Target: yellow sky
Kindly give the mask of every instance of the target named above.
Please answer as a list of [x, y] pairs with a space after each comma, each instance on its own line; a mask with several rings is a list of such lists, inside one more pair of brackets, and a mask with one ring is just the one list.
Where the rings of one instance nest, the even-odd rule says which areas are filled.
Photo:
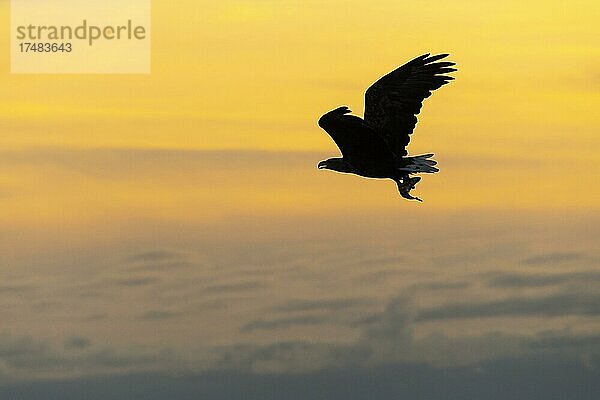
[[[6, 161], [0, 176], [2, 221], [27, 225], [41, 220], [62, 223], [69, 221], [116, 219], [134, 215], [205, 220], [242, 213], [263, 215], [275, 212], [302, 214], [333, 212], [341, 207], [326, 200], [337, 193], [348, 193], [342, 211], [379, 206], [385, 213], [400, 207], [393, 185], [315, 171], [316, 162], [337, 153], [337, 149], [315, 122], [322, 113], [344, 103], [361, 116], [364, 90], [381, 75], [422, 52], [450, 52], [460, 68], [455, 82], [434, 94], [426, 103], [409, 149], [410, 153], [435, 152], [443, 172], [424, 179], [419, 187], [429, 209], [509, 208], [597, 210], [600, 203], [598, 176], [600, 73], [600, 47], [598, 43], [600, 8], [594, 1], [423, 2], [270, 1], [182, 1], [175, 3], [155, 1], [153, 5], [152, 48], [152, 75], [9, 75], [8, 49], [0, 54], [0, 150], [17, 155], [19, 162]], [[192, 167], [182, 172], [171, 163], [122, 166], [118, 179], [105, 168], [119, 169], [120, 157], [112, 161], [85, 160], [90, 168], [97, 164], [96, 175], [83, 174], [63, 165], [80, 151], [112, 148], [190, 150], [261, 150], [312, 153], [292, 165], [252, 160], [235, 168]], [[36, 159], [39, 149], [56, 154], [50, 161]], [[3, 24], [0, 39], [4, 49], [8, 47], [8, 28]], [[1, 19], [8, 20], [8, 1], [0, 2]], [[207, 177], [221, 177], [207, 186]], [[399, 203], [403, 209], [414, 205]]]
[[[498, 300], [506, 316], [464, 321], [437, 319], [410, 322], [409, 344], [423, 360], [441, 363], [463, 343], [462, 355], [505, 356], [504, 344], [492, 335], [473, 348], [468, 336], [490, 331], [524, 335], [599, 332], [593, 281], [598, 282], [598, 218], [600, 214], [600, 7], [597, 1], [459, 1], [225, 0], [153, 0], [151, 75], [10, 75], [8, 24], [0, 24], [0, 298], [0, 315], [11, 335], [47, 350], [46, 339], [66, 355], [64, 372], [45, 353], [35, 354], [31, 365], [53, 375], [83, 374], [98, 353], [102, 372], [104, 356], [115, 353], [117, 372], [140, 345], [143, 370], [148, 349], [168, 355], [173, 346], [183, 363], [198, 369], [212, 357], [193, 353], [196, 347], [299, 341], [358, 343], [373, 340], [385, 363], [398, 352], [365, 321], [381, 320], [381, 332], [399, 333], [386, 318], [403, 320], [402, 301], [411, 312], [461, 301], [493, 310]], [[333, 142], [316, 124], [320, 115], [343, 104], [362, 116], [364, 90], [382, 75], [424, 52], [449, 52], [458, 66], [457, 79], [426, 100], [408, 153], [435, 153], [441, 173], [424, 176], [414, 192], [426, 201], [422, 204], [401, 199], [394, 183], [317, 170], [317, 162], [339, 154]], [[88, 338], [90, 348], [74, 358], [67, 339]], [[505, 310], [503, 300], [515, 305], [530, 296], [534, 300], [523, 311]], [[421, 337], [441, 331], [441, 351]], [[8, 0], [0, 0], [0, 21], [9, 21]], [[161, 357], [156, 358], [159, 370], [179, 371]], [[450, 336], [467, 335], [464, 342], [454, 342]], [[0, 358], [0, 385], [6, 367]], [[548, 308], [536, 312], [539, 298]]]

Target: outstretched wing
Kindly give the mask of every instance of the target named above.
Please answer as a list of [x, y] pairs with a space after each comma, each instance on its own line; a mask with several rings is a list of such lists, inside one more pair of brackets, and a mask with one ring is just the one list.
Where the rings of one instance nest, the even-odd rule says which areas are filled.
[[416, 58], [384, 76], [367, 89], [365, 96], [365, 110], [364, 121], [383, 136], [396, 156], [400, 157], [408, 154], [405, 148], [410, 141], [410, 135], [414, 130], [423, 100], [431, 95], [432, 91], [448, 83], [454, 78], [443, 74], [455, 71], [453, 62], [435, 62], [448, 56], [448, 54], [433, 55], [431, 57], [429, 53]]

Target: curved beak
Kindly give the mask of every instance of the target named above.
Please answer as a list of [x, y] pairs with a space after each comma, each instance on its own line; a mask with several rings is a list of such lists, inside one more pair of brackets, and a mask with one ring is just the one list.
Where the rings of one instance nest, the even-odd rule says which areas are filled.
[[326, 167], [326, 161], [323, 161], [319, 162], [317, 167], [319, 168], [317, 169], [325, 169]]

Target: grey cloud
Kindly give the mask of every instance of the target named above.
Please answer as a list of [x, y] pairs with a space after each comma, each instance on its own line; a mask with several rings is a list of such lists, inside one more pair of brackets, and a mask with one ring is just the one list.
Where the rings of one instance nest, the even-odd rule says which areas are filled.
[[577, 292], [579, 293], [567, 293], [538, 297], [514, 297], [479, 303], [454, 303], [424, 310], [418, 313], [416, 317], [417, 321], [469, 318], [496, 317], [501, 316], [542, 316], [551, 317], [571, 315], [578, 315], [595, 316], [600, 315], [600, 295], [593, 293]]
[[151, 262], [160, 262], [176, 260], [180, 259], [183, 255], [178, 252], [167, 250], [152, 250], [148, 251], [142, 252], [129, 256], [126, 261], [133, 262], [144, 262], [142, 263]]
[[327, 315], [300, 315], [302, 316], [267, 319], [252, 321], [244, 325], [241, 329], [242, 331], [263, 330], [273, 330], [287, 328], [300, 325], [314, 325], [331, 324], [338, 321]]
[[373, 348], [374, 357], [378, 363], [392, 362], [409, 357], [414, 345], [413, 341], [412, 318], [409, 310], [407, 297], [401, 296], [391, 300], [385, 307], [383, 312], [379, 315], [371, 323], [366, 324], [359, 342], [369, 346]]
[[373, 314], [358, 318], [353, 319], [350, 323], [349, 325], [352, 326], [357, 327], [361, 327], [371, 325], [378, 323], [382, 320], [382, 313], [375, 313], [377, 314]]
[[583, 283], [596, 282], [600, 281], [600, 271], [584, 271], [582, 272], [574, 272], [554, 274], [522, 274], [508, 273], [500, 274], [488, 280], [488, 285], [494, 287], [540, 287], [557, 285], [569, 282], [576, 282]]
[[217, 365], [218, 369], [234, 370], [247, 372], [270, 373], [304, 373], [308, 371], [316, 371], [326, 369], [361, 365], [365, 363], [371, 352], [368, 347], [355, 344], [347, 345], [295, 341], [297, 342], [283, 342], [260, 346], [241, 345], [226, 350], [223, 354], [221, 359]]
[[35, 341], [29, 337], [14, 337], [5, 333], [6, 334], [0, 334], [0, 359], [7, 360], [29, 355], [43, 354], [47, 349], [47, 344], [42, 342]]
[[106, 313], [95, 313], [97, 314], [92, 314], [87, 316], [82, 319], [85, 321], [98, 321], [105, 320], [108, 318], [108, 314]]
[[567, 350], [582, 350], [589, 354], [600, 354], [600, 334], [575, 335], [571, 334], [550, 333], [548, 334], [542, 334], [533, 339], [527, 340], [526, 344], [533, 349], [538, 350], [562, 351]]
[[527, 265], [551, 265], [560, 264], [580, 259], [583, 255], [581, 253], [571, 252], [559, 252], [555, 253], [551, 253], [539, 255], [533, 257], [527, 258], [522, 260], [521, 263]]
[[355, 322], [355, 326], [361, 328], [362, 334], [356, 345], [367, 346], [372, 350], [369, 362], [375, 365], [399, 362], [424, 362], [434, 365], [466, 365], [504, 357], [516, 357], [534, 354], [544, 354], [561, 348], [569, 351], [564, 353], [572, 357], [586, 357], [592, 354], [600, 355], [600, 336], [594, 333], [587, 336], [581, 336], [568, 332], [545, 332], [532, 336], [491, 332], [480, 335], [463, 336], [451, 338], [441, 333], [434, 333], [418, 338], [413, 335], [414, 325], [416, 321], [438, 318], [465, 318], [472, 315], [493, 317], [502, 316], [507, 312], [522, 313], [526, 316], [540, 312], [551, 315], [570, 315], [575, 312], [585, 315], [600, 315], [600, 297], [594, 294], [575, 293], [535, 298], [516, 298], [497, 303], [491, 302], [473, 306], [475, 311], [468, 307], [460, 308], [450, 305], [448, 310], [441, 308], [414, 314], [412, 310], [410, 297], [402, 296], [392, 299], [381, 313], [376, 313]]
[[371, 339], [378, 338], [391, 338], [397, 340], [405, 341], [412, 335], [410, 324], [412, 318], [408, 307], [409, 299], [404, 296], [400, 296], [389, 301], [384, 310], [378, 317], [379, 324], [373, 327], [369, 327], [365, 332], [365, 336]]
[[[18, 371], [25, 379], [34, 372], [55, 376], [96, 375], [104, 373], [123, 373], [149, 370], [156, 371], [179, 371], [202, 370], [268, 374], [319, 374], [339, 369], [358, 370], [377, 369], [387, 365], [417, 363], [424, 368], [442, 368], [448, 371], [455, 367], [485, 369], [486, 362], [490, 365], [508, 357], [543, 356], [555, 353], [557, 349], [564, 351], [564, 355], [575, 359], [591, 355], [595, 357], [600, 354], [599, 339], [594, 334], [588, 337], [572, 335], [568, 332], [548, 333], [532, 337], [512, 336], [494, 333], [471, 337], [452, 338], [439, 333], [417, 338], [413, 333], [414, 321], [410, 297], [402, 296], [390, 300], [383, 310], [370, 321], [358, 327], [362, 329], [357, 340], [348, 344], [301, 341], [284, 341], [262, 345], [244, 344], [210, 349], [203, 354], [186, 349], [172, 350], [157, 348], [131, 347], [127, 349], [99, 348], [81, 338], [69, 341], [76, 343], [85, 351], [61, 351], [47, 343], [25, 338], [13, 338], [7, 335], [0, 336], [0, 361], [5, 363], [9, 371]], [[332, 323], [332, 314], [315, 319], [314, 323]]]
[[147, 349], [134, 347], [129, 349], [123, 349], [107, 348], [96, 350], [91, 354], [86, 356], [82, 361], [96, 368], [101, 367], [112, 369], [127, 368], [132, 368], [133, 370], [146, 368], [157, 369], [162, 369], [161, 362], [172, 367], [172, 361], [173, 354], [168, 351], [160, 349]]
[[[362, 335], [355, 345], [371, 349], [371, 355], [366, 365], [379, 365], [391, 363], [406, 362], [426, 363], [430, 365], [446, 366], [453, 365], [470, 365], [484, 361], [502, 358], [517, 357], [534, 354], [545, 354], [549, 349], [534, 344], [547, 342], [549, 337], [558, 337], [553, 332], [532, 337], [496, 332], [490, 332], [478, 335], [449, 337], [439, 331], [420, 337], [415, 337], [414, 332], [415, 316], [411, 310], [410, 298], [403, 295], [390, 301], [382, 312], [366, 318], [355, 325], [362, 328]], [[583, 357], [589, 353], [589, 348], [574, 348], [569, 355], [573, 357]], [[575, 336], [561, 334], [563, 340], [578, 343], [580, 339]], [[594, 349], [596, 354], [600, 355], [600, 347]], [[417, 313], [416, 320], [420, 319]], [[596, 339], [587, 338], [591, 341]]]
[[129, 270], [139, 272], [150, 272], [167, 270], [171, 270], [190, 267], [194, 266], [194, 262], [187, 260], [181, 259], [183, 260], [170, 261], [137, 263], [128, 267]]
[[280, 313], [292, 314], [281, 317], [256, 320], [250, 322], [244, 325], [241, 329], [242, 331], [263, 330], [272, 330], [283, 329], [303, 325], [330, 325], [339, 324], [347, 326], [357, 326], [348, 318], [356, 313], [356, 309], [365, 306], [372, 304], [372, 302], [365, 298], [341, 298], [339, 299], [313, 299], [292, 300], [280, 305], [273, 307], [273, 311]]
[[114, 278], [110, 277], [102, 278], [97, 278], [82, 284], [75, 285], [71, 288], [72, 292], [68, 295], [71, 296], [76, 293], [80, 298], [100, 298], [107, 299], [115, 295], [107, 293], [107, 289], [120, 288], [126, 288], [130, 289], [141, 288], [149, 286], [157, 285], [161, 283], [161, 279], [154, 276], [128, 276], [130, 277]]
[[9, 366], [15, 370], [27, 374], [36, 373], [50, 376], [57, 375], [64, 377], [75, 375], [95, 375], [108, 372], [123, 373], [131, 370], [160, 369], [164, 366], [172, 366], [173, 361], [168, 353], [163, 350], [150, 350], [139, 347], [133, 347], [125, 349], [118, 349], [109, 347], [89, 350], [75, 355], [64, 353], [48, 346], [44, 353], [36, 354], [29, 354], [25, 357], [14, 358], [9, 361]]
[[241, 292], [248, 291], [260, 288], [265, 286], [264, 283], [256, 281], [249, 281], [247, 282], [232, 283], [226, 284], [221, 284], [211, 285], [204, 288], [205, 293], [228, 293]]
[[91, 342], [89, 339], [82, 337], [78, 336], [74, 336], [67, 339], [66, 339], [64, 344], [65, 348], [72, 349], [80, 350], [85, 349], [91, 346]]
[[366, 273], [356, 278], [356, 282], [365, 282], [369, 283], [374, 284], [384, 281], [394, 276], [399, 276], [403, 274], [403, 271], [399, 270], [387, 269], [383, 269], [385, 270], [380, 270]]
[[37, 289], [37, 286], [32, 285], [28, 284], [6, 284], [4, 285], [0, 285], [0, 294], [4, 293], [8, 293], [11, 294], [29, 292]]
[[192, 266], [194, 261], [192, 254], [173, 250], [157, 249], [159, 250], [150, 250], [130, 255], [124, 260], [129, 270], [138, 271], [155, 271], [166, 270]]
[[150, 310], [141, 315], [141, 318], [147, 320], [160, 320], [167, 319], [175, 317], [177, 313], [171, 311], [159, 310]]
[[429, 282], [427, 283], [419, 283], [410, 287], [413, 289], [419, 289], [435, 291], [444, 290], [452, 290], [465, 289], [470, 286], [468, 282]]
[[138, 346], [131, 346], [122, 349], [109, 347], [100, 348], [94, 347], [88, 339], [78, 336], [74, 336], [65, 340], [63, 346], [53, 345], [50, 341], [36, 340], [30, 337], [15, 337], [8, 334], [0, 334], [0, 363], [6, 371], [4, 381], [0, 380], [0, 386], [21, 381], [29, 381], [33, 379], [41, 379], [64, 378], [89, 375], [96, 375], [104, 373], [124, 373], [128, 371], [157, 370], [164, 368], [170, 368], [178, 364], [170, 352], [163, 350], [150, 349]]
[[481, 336], [450, 339], [442, 334], [433, 334], [416, 340], [413, 333], [415, 317], [412, 310], [410, 298], [406, 296], [400, 296], [389, 301], [382, 312], [374, 313], [361, 318], [350, 318], [346, 313], [330, 312], [326, 314], [307, 314], [252, 321], [241, 328], [243, 331], [284, 329], [300, 325], [341, 325], [359, 330], [359, 339], [351, 345], [363, 350], [368, 349], [369, 357], [366, 363], [370, 365], [410, 361], [436, 364], [451, 363], [455, 365], [473, 363], [502, 354], [506, 356], [523, 354], [522, 337], [493, 333]]
[[160, 279], [153, 277], [142, 277], [140, 278], [132, 278], [115, 280], [114, 282], [119, 286], [132, 287], [136, 287], [152, 285], [160, 282]]
[[343, 263], [342, 267], [347, 267], [362, 266], [366, 268], [368, 267], [371, 268], [375, 266], [387, 265], [392, 264], [398, 264], [406, 262], [410, 258], [406, 256], [391, 256], [389, 257], [380, 257], [364, 259], [360, 259], [356, 261], [349, 262]]
[[307, 300], [293, 300], [281, 305], [274, 307], [274, 310], [280, 312], [314, 311], [336, 311], [369, 304], [371, 302], [364, 298], [344, 298], [342, 299], [329, 299]]
[[[517, 357], [480, 363], [467, 367], [436, 367], [411, 363], [397, 363], [376, 367], [339, 366], [306, 373], [283, 372], [279, 371], [258, 373], [223, 370], [215, 372], [194, 374], [142, 373], [119, 376], [107, 376], [60, 381], [32, 382], [0, 386], [0, 398], [30, 400], [38, 399], [51, 400], [129, 400], [133, 399], [156, 400], [172, 399], [185, 400], [205, 399], [216, 400], [299, 400], [316, 399], [339, 400], [380, 400], [403, 399], [452, 400], [515, 400], [519, 399], [538, 400], [593, 400], [600, 391], [600, 376], [598, 359], [588, 363], [559, 356], [541, 357]], [[287, 345], [278, 350], [282, 354], [308, 353], [301, 345]]]
[[[521, 337], [494, 333], [474, 337], [450, 338], [442, 334], [432, 334], [419, 339], [414, 336], [414, 326], [409, 299], [405, 295], [390, 301], [381, 313], [376, 314], [352, 326], [360, 329], [359, 339], [351, 343], [343, 346], [331, 343], [312, 343], [310, 349], [319, 348], [321, 352], [318, 365], [347, 365], [360, 361], [359, 365], [364, 367], [401, 362], [415, 362], [436, 365], [468, 365], [482, 360], [495, 358], [499, 355], [510, 356], [524, 354]], [[272, 329], [295, 324], [326, 324], [347, 322], [333, 316], [310, 316], [253, 322], [245, 329]], [[261, 363], [266, 363], [265, 354], [271, 353], [259, 351], [262, 346], [238, 349], [238, 355], [244, 359], [244, 365], [255, 365], [252, 361], [255, 354], [262, 354]], [[304, 370], [310, 370], [315, 366], [310, 363], [304, 366]], [[300, 364], [296, 363], [294, 369], [300, 369]], [[334, 360], [323, 357], [338, 357]], [[347, 359], [344, 352], [352, 356]], [[356, 358], [358, 353], [363, 358]], [[302, 346], [310, 346], [307, 342]], [[343, 352], [334, 349], [343, 349]]]

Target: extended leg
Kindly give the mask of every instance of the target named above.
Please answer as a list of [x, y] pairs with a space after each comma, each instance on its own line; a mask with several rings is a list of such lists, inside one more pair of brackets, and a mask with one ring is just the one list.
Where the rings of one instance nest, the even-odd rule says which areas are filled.
[[408, 175], [405, 175], [400, 178], [396, 180], [397, 186], [398, 184], [398, 189], [402, 197], [411, 200], [416, 200], [422, 202], [422, 199], [411, 195], [410, 191], [415, 188], [416, 184], [422, 179], [419, 177], [410, 178]]

